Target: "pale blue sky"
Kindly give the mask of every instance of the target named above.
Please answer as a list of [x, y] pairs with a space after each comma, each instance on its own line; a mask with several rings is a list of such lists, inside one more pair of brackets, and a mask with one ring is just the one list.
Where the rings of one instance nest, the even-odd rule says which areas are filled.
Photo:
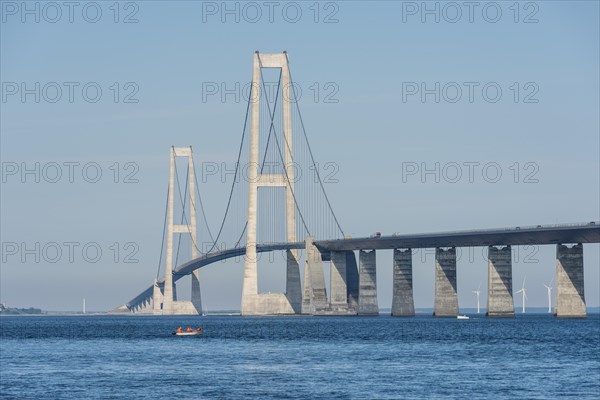
[[[1, 300], [13, 306], [35, 306], [51, 310], [78, 310], [84, 296], [90, 309], [104, 310], [123, 303], [150, 284], [156, 270], [163, 217], [169, 146], [194, 146], [196, 161], [234, 162], [246, 107], [229, 96], [224, 104], [216, 96], [203, 103], [203, 82], [247, 83], [251, 77], [252, 53], [288, 51], [294, 79], [305, 91], [300, 106], [317, 160], [339, 164], [338, 183], [326, 187], [345, 231], [354, 236], [368, 235], [374, 231], [407, 233], [600, 220], [599, 137], [599, 6], [597, 1], [546, 1], [520, 4], [519, 23], [514, 22], [513, 2], [499, 2], [503, 14], [498, 23], [487, 22], [476, 8], [472, 24], [465, 13], [458, 23], [420, 21], [421, 14], [403, 16], [403, 11], [422, 2], [320, 2], [319, 23], [314, 23], [314, 2], [299, 3], [303, 13], [297, 24], [286, 21], [277, 7], [272, 24], [264, 17], [258, 23], [220, 19], [220, 15], [203, 15], [203, 11], [222, 2], [141, 1], [121, 4], [119, 20], [132, 11], [139, 23], [114, 23], [113, 2], [100, 2], [103, 15], [97, 24], [85, 22], [78, 7], [70, 24], [66, 8], [57, 23], [19, 19], [21, 15], [2, 0], [1, 47], [1, 77], [5, 98], [0, 105], [2, 163], [97, 162], [103, 169], [103, 179], [93, 185], [76, 176], [75, 183], [20, 182], [19, 177], [9, 176], [1, 191], [2, 242], [99, 242], [106, 253], [111, 243], [137, 242], [139, 264], [116, 263], [107, 255], [98, 264], [62, 259], [54, 264], [11, 257], [1, 264]], [[504, 174], [499, 183], [487, 183], [479, 174], [471, 184], [465, 178], [455, 184], [411, 177], [402, 182], [402, 162], [433, 163], [497, 162]], [[413, 96], [402, 102], [403, 82], [447, 83], [494, 82], [504, 90], [497, 103], [486, 102], [477, 88], [472, 104], [464, 97], [455, 103]], [[243, 264], [230, 263], [203, 269], [203, 296], [208, 309], [239, 308]], [[554, 276], [554, 246], [541, 247], [533, 263], [514, 262], [515, 288], [527, 273], [530, 305], [545, 305], [545, 284]], [[80, 82], [73, 103], [68, 102], [66, 89], [57, 103], [6, 94], [12, 83]], [[486, 277], [486, 263], [479, 257], [475, 262], [459, 261], [459, 306], [475, 306], [473, 291]], [[433, 255], [422, 262], [415, 256], [415, 299], [417, 308], [433, 305]], [[600, 305], [599, 245], [585, 245], [586, 298], [590, 306]], [[229, 186], [212, 180], [203, 189], [211, 224], [219, 223]], [[391, 252], [378, 253], [379, 307], [391, 306]], [[111, 164], [137, 163], [139, 184], [112, 183]], [[339, 90], [336, 103], [314, 102], [309, 87], [316, 82], [322, 87], [332, 81]], [[538, 183], [514, 183], [510, 165], [536, 164]], [[123, 96], [127, 81], [137, 84], [136, 103], [113, 103], [112, 83], [119, 82]], [[275, 291], [284, 288], [282, 268], [261, 274], [261, 289]], [[80, 88], [87, 82], [97, 82], [104, 92], [97, 104], [83, 101]], [[514, 102], [511, 86], [518, 81], [522, 96], [535, 86], [537, 103]], [[325, 14], [334, 11], [338, 23], [322, 23]], [[533, 12], [538, 23], [523, 23], [523, 18]]]

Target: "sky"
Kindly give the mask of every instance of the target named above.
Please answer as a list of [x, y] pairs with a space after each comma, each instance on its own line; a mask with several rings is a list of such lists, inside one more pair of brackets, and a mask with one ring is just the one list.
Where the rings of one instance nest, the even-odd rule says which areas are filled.
[[[85, 297], [88, 310], [108, 310], [124, 303], [152, 284], [160, 254], [170, 146], [193, 146], [197, 166], [235, 163], [246, 110], [243, 88], [251, 79], [253, 53], [288, 52], [293, 78], [303, 92], [299, 104], [314, 154], [319, 164], [332, 163], [334, 178], [324, 186], [346, 234], [365, 237], [376, 231], [408, 233], [600, 221], [599, 2], [593, 1], [486, 2], [408, 2], [376, 1], [292, 2], [108, 1], [63, 3], [1, 1], [0, 72], [2, 87], [0, 118], [0, 156], [2, 161], [0, 302], [17, 307], [38, 307], [47, 310], [79, 310]], [[517, 249], [512, 265], [515, 292], [527, 275], [528, 306], [546, 306], [546, 285], [555, 275], [555, 246]], [[231, 261], [202, 268], [202, 299], [209, 310], [239, 309], [244, 263]], [[483, 306], [486, 300], [487, 266], [482, 248], [467, 250], [458, 262], [459, 307], [475, 307], [474, 291], [481, 284]], [[432, 307], [434, 295], [434, 250], [424, 250], [413, 257], [416, 307]], [[220, 224], [231, 183], [202, 176], [200, 185], [211, 226]], [[600, 306], [600, 245], [584, 245], [585, 293], [588, 306]], [[380, 308], [392, 306], [392, 251], [380, 251], [378, 257], [377, 282]], [[285, 289], [284, 268], [259, 266], [259, 290], [276, 292]], [[182, 298], [189, 297], [189, 282], [177, 287]]]

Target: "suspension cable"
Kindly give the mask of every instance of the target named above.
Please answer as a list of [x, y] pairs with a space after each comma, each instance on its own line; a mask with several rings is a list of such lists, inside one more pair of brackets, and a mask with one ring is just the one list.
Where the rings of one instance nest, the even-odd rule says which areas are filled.
[[[248, 98], [244, 123], [236, 165], [236, 168], [225, 212], [216, 238], [215, 239], [210, 231], [198, 187], [197, 174], [195, 174], [196, 189], [198, 192], [201, 209], [202, 214], [211, 238], [213, 242], [209, 251], [205, 253], [200, 250], [193, 239], [191, 240], [195, 248], [203, 255], [207, 254], [213, 251], [222, 233], [230, 208], [234, 190], [236, 183], [239, 170], [242, 151], [247, 127], [248, 117], [252, 95], [252, 85], [250, 91]], [[163, 228], [163, 236], [157, 275], [157, 279], [160, 273], [160, 269], [164, 247], [164, 239], [166, 232], [167, 218], [169, 189], [167, 195]], [[247, 228], [247, 222], [246, 222], [239, 240], [237, 241], [236, 246], [238, 246]], [[175, 174], [177, 178], [178, 189], [181, 197], [180, 187], [176, 164], [175, 162]], [[182, 200], [183, 216], [189, 229], [189, 224], [185, 215], [185, 208]], [[194, 208], [196, 209], [195, 204], [193, 204]]]
[[[272, 121], [272, 117], [271, 120], [271, 127], [270, 127], [265, 148], [265, 152], [263, 157], [263, 161], [261, 166], [260, 173], [262, 174], [265, 164], [269, 145], [271, 136], [273, 131], [274, 131]], [[281, 80], [282, 72], [280, 72], [276, 94], [274, 101], [274, 107], [273, 114], [275, 114], [275, 111], [278, 103], [280, 84], [281, 84]], [[265, 94], [265, 98], [268, 102], [268, 99], [266, 95]], [[261, 73], [261, 78], [262, 76], [262, 71]], [[260, 61], [260, 56], [259, 59]], [[263, 83], [264, 85], [264, 80]]]
[[[230, 191], [226, 209], [216, 239], [212, 234], [209, 227], [199, 188], [196, 174], [195, 173], [196, 190], [198, 194], [202, 216], [207, 228], [210, 237], [213, 243], [209, 251], [205, 253], [200, 250], [192, 237], [192, 243], [201, 254], [208, 254], [214, 250], [221, 235], [230, 210], [234, 190], [239, 172], [241, 156], [248, 123], [248, 118], [252, 96], [253, 86], [252, 84], [247, 103], [246, 113], [233, 181]], [[279, 91], [281, 80], [281, 73], [280, 71], [277, 93], [272, 112], [270, 102], [265, 96], [270, 119], [270, 124], [269, 135], [267, 139], [267, 148], [264, 154], [260, 172], [263, 172], [271, 136], [273, 135], [275, 139], [279, 156], [284, 164], [284, 171], [286, 180], [303, 225], [307, 233], [311, 235], [291, 184], [289, 176], [284, 162], [280, 144], [275, 129], [274, 121], [276, 108], [278, 103]], [[334, 219], [339, 231], [344, 235], [344, 233], [325, 190], [324, 185], [316, 164], [313, 152], [308, 139], [305, 127], [297, 100], [296, 107], [304, 138], [306, 142], [311, 161], [313, 166], [328, 207]], [[166, 228], [166, 222], [168, 206], [168, 200], [165, 212], [165, 223], [163, 227], [163, 242], [161, 248], [161, 253], [157, 275], [160, 273], [160, 268], [164, 246], [164, 239]], [[294, 98], [298, 98], [289, 66], [289, 60], [286, 52], [285, 54], [290, 78], [290, 85], [294, 93]], [[248, 223], [247, 220], [235, 247], [237, 248], [240, 244], [247, 229]], [[262, 86], [266, 94], [266, 87], [262, 71], [262, 61], [259, 54], [258, 59], [261, 68], [260, 75], [261, 73]], [[182, 198], [183, 213], [182, 217], [185, 219], [189, 232], [189, 226], [185, 212], [185, 205]], [[284, 138], [287, 149], [291, 154], [289, 144], [284, 134]], [[180, 186], [177, 173], [178, 186], [181, 198]], [[195, 202], [190, 202], [193, 207], [196, 210]]]
[[243, 148], [244, 139], [245, 137], [251, 100], [252, 98], [252, 84], [248, 98], [243, 130], [236, 164], [236, 168], [225, 212], [224, 216], [222, 221], [217, 235], [213, 242], [211, 247], [206, 254], [212, 252], [216, 246], [219, 239], [222, 233], [228, 214], [230, 208], [234, 190], [240, 165], [241, 156]]
[[[174, 163], [175, 169], [175, 173], [178, 190], [180, 197], [182, 205], [182, 222], [185, 221], [188, 232], [190, 234], [191, 242], [201, 255], [205, 255], [208, 254], [204, 252], [197, 246], [196, 242], [193, 237], [185, 211], [185, 205], [184, 198], [181, 197], [181, 193], [179, 180], [176, 163]], [[186, 182], [186, 195], [187, 193], [187, 180]], [[178, 250], [179, 252], [179, 248], [178, 246]], [[178, 258], [178, 254], [177, 252], [177, 256]], [[176, 261], [177, 263], [177, 259], [176, 257]]]
[[238, 153], [238, 156], [236, 164], [236, 169], [234, 174], [233, 181], [230, 192], [224, 216], [220, 226], [219, 231], [211, 249], [207, 252], [210, 253], [214, 249], [222, 233], [230, 207], [236, 182], [239, 169], [244, 140], [246, 132], [248, 117], [252, 95], [252, 84], [251, 87], [248, 99], [245, 119], [242, 136]]
[[[273, 132], [273, 126], [271, 126], [267, 140], [265, 152], [263, 156], [263, 160], [262, 160], [260, 172], [262, 173], [264, 169], [265, 163], [266, 165], [266, 160], [268, 148], [270, 142], [271, 132]], [[278, 86], [276, 92], [276, 96], [274, 102], [274, 113], [278, 104], [279, 96], [279, 92], [281, 81], [281, 71], [278, 82]], [[246, 221], [245, 225], [234, 247], [237, 248], [241, 242], [246, 231], [247, 230], [248, 222]]]
[[[198, 196], [198, 200], [205, 225], [206, 225], [208, 234], [213, 243], [214, 243], [214, 239], [208, 223], [203, 203], [201, 194], [199, 190], [199, 187], [197, 177], [197, 172], [195, 168], [195, 164], [193, 162], [193, 157], [192, 159], [192, 165], [194, 172], [195, 186], [196, 192]], [[195, 203], [195, 201], [191, 201], [191, 203], [195, 211], [197, 211]]]
[[[336, 215], [332, 207], [324, 187], [322, 180], [315, 162], [314, 156], [307, 136], [301, 113], [299, 108], [298, 101], [296, 100], [296, 106], [300, 122], [311, 160], [315, 169], [318, 180], [326, 201], [331, 212], [334, 218], [336, 224], [342, 236], [346, 236], [345, 235], [339, 223]], [[288, 71], [290, 78], [290, 85], [294, 92], [294, 97], [297, 100], [295, 86], [294, 88], [291, 72], [289, 65], [289, 61], [287, 53], [284, 53], [286, 58], [286, 62], [288, 67]]]
[[[310, 231], [307, 226], [301, 211], [298, 205], [297, 200], [290, 182], [289, 177], [283, 156], [279, 142], [275, 131], [275, 138], [280, 158], [284, 166], [284, 171], [290, 192], [294, 200], [295, 205], [302, 222], [306, 230], [310, 236]], [[268, 110], [271, 120], [271, 128], [274, 129], [274, 121], [273, 123], [274, 116], [271, 112], [270, 104], [267, 97], [265, 97], [266, 102]], [[259, 54], [257, 54], [260, 68], [261, 79], [264, 89], [266, 93], [266, 87], [263, 76], [262, 71], [262, 62]]]
[[161, 247], [158, 266], [156, 278], [158, 279], [158, 278], [160, 274], [160, 268], [161, 266], [165, 239], [167, 222], [168, 207], [169, 189], [169, 184], [167, 187], [167, 197], [165, 203], [165, 211], [162, 236]]

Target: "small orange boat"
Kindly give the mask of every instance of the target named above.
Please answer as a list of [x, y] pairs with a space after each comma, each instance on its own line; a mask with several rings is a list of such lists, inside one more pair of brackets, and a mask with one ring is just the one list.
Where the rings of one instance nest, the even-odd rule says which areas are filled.
[[182, 331], [180, 330], [172, 332], [172, 335], [179, 336], [197, 336], [202, 334], [203, 332], [202, 328], [198, 328], [195, 330]]

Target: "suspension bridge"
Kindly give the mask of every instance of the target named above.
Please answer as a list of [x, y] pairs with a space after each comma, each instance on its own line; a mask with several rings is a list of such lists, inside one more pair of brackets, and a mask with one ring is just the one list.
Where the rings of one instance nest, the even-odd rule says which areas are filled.
[[[456, 278], [456, 249], [462, 247], [487, 246], [488, 250], [488, 316], [514, 316], [512, 281], [512, 245], [555, 245], [557, 292], [555, 314], [560, 317], [582, 317], [586, 315], [583, 267], [583, 243], [600, 243], [600, 222], [437, 233], [350, 238], [345, 235], [328, 196], [313, 153], [301, 113], [287, 53], [263, 54], [256, 52], [253, 57], [252, 85], [249, 93], [235, 169], [223, 217], [215, 231], [210, 228], [198, 181], [191, 147], [171, 147], [170, 152], [170, 170], [164, 219], [163, 237], [156, 277], [150, 286], [114, 311], [160, 315], [197, 315], [203, 312], [200, 285], [200, 269], [223, 260], [244, 257], [244, 271], [240, 311], [242, 315], [378, 315], [376, 250], [393, 249], [393, 289], [392, 316], [414, 316], [412, 249], [435, 248], [435, 289], [434, 316], [454, 317], [459, 314]], [[284, 293], [258, 293], [258, 269], [259, 253], [286, 252], [286, 288]], [[191, 276], [191, 301], [177, 300], [176, 281]], [[324, 262], [330, 262], [329, 289], [325, 283]], [[182, 161], [185, 165], [185, 183], [181, 183]]]

